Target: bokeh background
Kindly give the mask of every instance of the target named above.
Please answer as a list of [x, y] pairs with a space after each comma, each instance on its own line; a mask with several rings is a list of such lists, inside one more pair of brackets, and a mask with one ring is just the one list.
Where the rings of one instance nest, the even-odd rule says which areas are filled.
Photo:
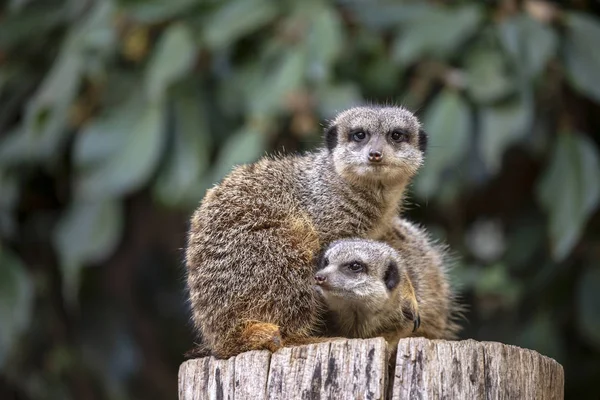
[[600, 2], [591, 0], [551, 1], [410, 1], [243, 0], [221, 1], [173, 0], [13, 0], [0, 2], [0, 378], [0, 399], [176, 399], [176, 370], [194, 340], [185, 296], [183, 253], [188, 218], [204, 193], [236, 164], [252, 161], [270, 151], [297, 152], [319, 147], [323, 123], [338, 111], [363, 102], [401, 104], [418, 113], [431, 137], [427, 163], [412, 186], [406, 213], [450, 245], [458, 259], [453, 276], [469, 309], [462, 337], [498, 341], [531, 348], [558, 360], [565, 367], [567, 398], [597, 398], [600, 375], [600, 136]]

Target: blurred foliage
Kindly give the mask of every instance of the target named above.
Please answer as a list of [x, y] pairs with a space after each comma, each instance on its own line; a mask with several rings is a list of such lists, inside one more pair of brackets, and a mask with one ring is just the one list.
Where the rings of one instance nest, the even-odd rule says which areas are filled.
[[431, 138], [427, 163], [413, 186], [407, 213], [449, 244], [458, 257], [454, 275], [470, 308], [463, 336], [527, 346], [555, 358], [565, 366], [568, 397], [583, 398], [595, 393], [600, 373], [600, 137], [600, 3], [592, 1], [478, 1], [244, 0], [218, 1], [173, 0], [9, 0], [0, 9], [0, 363], [0, 398], [50, 399], [133, 398], [176, 398], [176, 369], [193, 340], [185, 298], [182, 254], [188, 217], [206, 190], [237, 164], [251, 161], [269, 151], [295, 152], [314, 148], [320, 141], [320, 122], [351, 105], [369, 102], [402, 104], [419, 113]]

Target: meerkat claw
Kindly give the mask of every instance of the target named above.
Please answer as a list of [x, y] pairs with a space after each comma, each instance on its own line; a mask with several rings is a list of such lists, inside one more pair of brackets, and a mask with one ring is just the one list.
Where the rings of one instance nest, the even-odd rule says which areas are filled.
[[416, 318], [414, 320], [414, 325], [413, 332], [415, 332], [420, 326], [420, 316], [417, 314]]

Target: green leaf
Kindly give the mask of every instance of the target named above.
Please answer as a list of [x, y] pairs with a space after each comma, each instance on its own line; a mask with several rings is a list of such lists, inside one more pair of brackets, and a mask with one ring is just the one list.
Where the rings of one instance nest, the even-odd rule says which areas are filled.
[[499, 35], [504, 46], [511, 55], [514, 61], [521, 69], [527, 78], [535, 78], [542, 72], [550, 58], [556, 54], [558, 37], [556, 33], [550, 28], [537, 20], [525, 15], [521, 15], [505, 20], [499, 27]]
[[579, 279], [577, 293], [577, 318], [578, 328], [582, 336], [591, 344], [600, 350], [600, 269], [598, 264], [587, 266]]
[[228, 2], [222, 6], [217, 8], [217, 11], [208, 19], [204, 29], [204, 39], [208, 46], [214, 49], [224, 47], [247, 35], [271, 22], [277, 14], [277, 8], [274, 2], [266, 0], [236, 0]]
[[137, 95], [133, 95], [129, 102], [121, 107], [112, 110], [92, 122], [90, 126], [79, 135], [75, 144], [74, 161], [77, 170], [76, 181], [76, 195], [82, 199], [112, 198], [133, 192], [145, 185], [155, 171], [163, 151], [165, 140], [165, 117], [162, 104], [158, 103], [147, 104]]
[[441, 184], [442, 174], [447, 168], [455, 165], [462, 158], [469, 146], [469, 139], [472, 134], [472, 117], [468, 106], [456, 91], [446, 89], [440, 93], [427, 110], [424, 120], [424, 128], [429, 137], [429, 144], [424, 168], [418, 175], [415, 187], [416, 193], [420, 196], [425, 198], [434, 194]]
[[18, 49], [18, 46], [29, 44], [33, 41], [39, 40], [65, 21], [66, 17], [64, 8], [49, 4], [47, 5], [38, 4], [37, 8], [18, 13], [7, 13], [2, 15], [2, 22], [0, 25], [0, 47], [7, 51], [11, 48]]
[[317, 90], [318, 107], [322, 116], [327, 119], [332, 118], [338, 113], [348, 108], [359, 105], [364, 102], [359, 88], [354, 83], [343, 83], [345, 84], [329, 85], [321, 85]]
[[59, 257], [63, 280], [63, 293], [68, 302], [72, 304], [76, 301], [81, 269], [88, 264], [101, 262], [112, 255], [122, 236], [124, 223], [124, 216], [122, 206], [119, 200], [99, 200], [97, 201], [76, 201], [70, 204], [69, 208], [61, 218], [56, 227], [53, 237], [53, 242]]
[[537, 188], [537, 198], [549, 215], [549, 231], [552, 249], [552, 256], [557, 261], [563, 260], [569, 253], [579, 239], [588, 217], [596, 208], [600, 199], [600, 161], [595, 144], [586, 136], [582, 134], [568, 133], [564, 132], [558, 135], [552, 157]]
[[33, 307], [33, 286], [29, 277], [21, 260], [14, 255], [5, 248], [0, 248], [0, 359], [0, 370], [4, 365], [8, 356], [13, 348], [19, 335], [23, 333], [28, 326], [30, 321]]
[[209, 184], [213, 184], [218, 182], [230, 172], [234, 166], [250, 163], [255, 161], [264, 153], [267, 143], [265, 135], [261, 132], [250, 126], [246, 126], [233, 134], [226, 140], [221, 149], [213, 170]]
[[510, 233], [508, 237], [507, 247], [507, 253], [504, 259], [511, 270], [522, 273], [525, 271], [537, 270], [541, 267], [534, 262], [536, 254], [539, 254], [540, 249], [543, 248], [545, 239], [545, 225], [542, 219], [538, 217], [528, 215], [515, 221], [515, 226]]
[[476, 5], [466, 5], [461, 7], [451, 8], [433, 7], [425, 13], [415, 14], [419, 17], [405, 24], [394, 44], [392, 54], [393, 59], [403, 65], [407, 65], [424, 55], [443, 59], [453, 56], [459, 46], [475, 32], [481, 20], [482, 14], [480, 7]]
[[344, 38], [341, 21], [337, 13], [329, 7], [317, 7], [312, 18], [311, 28], [308, 32], [307, 38], [309, 75], [316, 81], [327, 81], [332, 71], [332, 65], [339, 57], [344, 47]]
[[74, 44], [73, 39], [67, 39], [64, 44], [52, 68], [27, 106], [25, 112], [24, 132], [25, 136], [23, 140], [29, 156], [29, 161], [35, 161], [48, 158], [56, 154], [57, 149], [62, 143], [67, 135], [68, 110], [77, 92], [84, 64], [83, 59]]
[[254, 116], [266, 116], [271, 115], [277, 111], [283, 109], [287, 95], [291, 94], [300, 86], [304, 79], [306, 68], [306, 53], [303, 48], [295, 47], [284, 52], [275, 63], [272, 69], [265, 69], [262, 73], [260, 79], [256, 81], [257, 84], [253, 85], [251, 95], [246, 99], [247, 103], [247, 107]]
[[21, 11], [22, 9], [26, 4], [31, 2], [33, 0], [10, 0], [9, 3], [7, 10], [11, 13], [17, 13]]
[[120, 0], [119, 3], [120, 8], [129, 16], [134, 20], [145, 23], [156, 23], [170, 19], [184, 12], [199, 2], [196, 0], [171, 0], [167, 1], [159, 0], [146, 0], [142, 1], [134, 0]]
[[500, 99], [513, 92], [515, 88], [513, 83], [505, 68], [505, 61], [502, 53], [492, 48], [478, 46], [470, 52], [465, 61], [466, 65], [467, 87], [467, 91], [474, 101], [480, 103], [490, 103]]
[[573, 12], [568, 14], [567, 23], [568, 29], [566, 33], [564, 53], [566, 72], [571, 84], [578, 90], [600, 104], [600, 85], [597, 84], [600, 80], [600, 51], [598, 51], [598, 43], [600, 43], [600, 22], [595, 18], [585, 14]]
[[117, 35], [114, 22], [115, 14], [115, 8], [112, 1], [103, 1], [97, 3], [93, 9], [92, 8], [85, 18], [75, 25], [72, 35], [74, 38], [75, 44], [81, 51], [92, 52], [105, 53], [107, 54], [115, 50], [117, 39]]
[[489, 296], [499, 296], [502, 302], [507, 305], [511, 305], [517, 303], [523, 291], [523, 287], [521, 283], [511, 277], [505, 265], [501, 263], [498, 263], [491, 266], [481, 269], [475, 290], [477, 295], [482, 297]]
[[131, 127], [135, 125], [136, 119], [140, 111], [136, 109], [134, 111], [130, 110], [132, 104], [127, 104], [126, 106], [109, 111], [103, 116], [98, 117], [83, 129], [77, 136], [75, 144], [74, 159], [74, 163], [80, 168], [92, 167], [97, 164], [101, 164], [106, 159], [119, 152], [125, 138]]
[[30, 151], [28, 144], [28, 137], [24, 134], [22, 126], [18, 126], [6, 133], [4, 137], [0, 138], [0, 166], [14, 166], [31, 160]]
[[175, 121], [173, 146], [165, 165], [157, 178], [154, 188], [155, 195], [162, 203], [171, 206], [196, 203], [198, 199], [192, 189], [200, 184], [202, 176], [207, 168], [209, 160], [209, 128], [207, 118], [201, 97], [190, 91], [179, 93], [174, 102], [174, 117]]
[[18, 199], [19, 192], [19, 188], [17, 176], [15, 174], [11, 174], [4, 170], [0, 169], [0, 193], [2, 194], [0, 197], [0, 210], [4, 210], [11, 209], [15, 204]]
[[495, 174], [500, 170], [501, 166], [502, 157], [507, 147], [524, 136], [532, 122], [533, 112], [533, 106], [531, 101], [521, 100], [491, 107], [483, 107], [480, 112], [481, 124], [481, 133], [479, 145], [482, 158], [488, 170], [491, 174]]
[[347, 2], [344, 7], [352, 12], [352, 17], [357, 19], [362, 24], [373, 29], [388, 29], [408, 23], [413, 23], [421, 18], [431, 12], [431, 8], [428, 4], [423, 2], [419, 3], [417, 2], [409, 3], [393, 1], [387, 2], [376, 2], [373, 6], [365, 7], [363, 3], [359, 2]]
[[[16, 225], [14, 209], [19, 197], [20, 190], [18, 178], [15, 174], [11, 174], [1, 169], [0, 170], [0, 236], [10, 237], [14, 234]], [[2, 250], [0, 247], [0, 253]]]
[[402, 78], [400, 68], [394, 63], [393, 63], [385, 53], [380, 53], [382, 54], [369, 63], [362, 77], [361, 84], [375, 92], [380, 96], [387, 95], [392, 96], [396, 94]]
[[0, 96], [2, 96], [3, 92], [9, 81], [9, 77], [10, 77], [12, 71], [9, 71], [8, 68], [0, 68]]
[[162, 99], [167, 88], [187, 73], [193, 65], [196, 51], [193, 41], [191, 33], [185, 25], [181, 24], [173, 24], [164, 32], [159, 40], [146, 72], [145, 81], [146, 88], [149, 99], [153, 101]]
[[69, 132], [68, 127], [69, 109], [77, 94], [81, 79], [87, 68], [86, 62], [90, 62], [93, 56], [111, 52], [115, 39], [115, 34], [112, 28], [112, 18], [113, 8], [110, 2], [100, 2], [82, 20], [73, 27], [64, 40], [55, 62], [42, 83], [25, 108], [25, 118], [19, 137], [12, 137], [9, 142], [11, 146], [11, 158], [18, 162], [40, 162], [57, 155], [57, 151], [63, 144]]

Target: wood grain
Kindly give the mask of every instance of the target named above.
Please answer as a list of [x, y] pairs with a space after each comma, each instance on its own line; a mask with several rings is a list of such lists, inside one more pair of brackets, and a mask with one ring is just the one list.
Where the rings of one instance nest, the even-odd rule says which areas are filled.
[[179, 400], [222, 399], [282, 399], [357, 399], [372, 400], [390, 398], [401, 399], [564, 399], [564, 374], [562, 366], [555, 361], [534, 351], [493, 342], [459, 341], [433, 341], [421, 338], [404, 339], [399, 342], [394, 368], [388, 372], [389, 353], [386, 342], [381, 338], [363, 340], [359, 339], [333, 341], [323, 344], [285, 348], [273, 354], [263, 351], [248, 352], [227, 360], [217, 360], [211, 357], [187, 361], [181, 365], [179, 373]]
[[242, 400], [246, 399], [259, 400], [266, 399], [266, 386], [271, 355], [268, 351], [253, 351], [225, 360], [218, 360], [212, 357], [186, 361], [180, 366], [178, 379], [179, 387], [179, 399], [194, 400], [203, 400], [207, 399], [216, 400]]
[[317, 345], [302, 346], [293, 348], [285, 348], [273, 354], [271, 361], [267, 391], [267, 398], [284, 400], [293, 399], [382, 399], [385, 393], [386, 361], [387, 346], [385, 340], [379, 338], [368, 340], [343, 340]]
[[459, 341], [432, 341], [420, 338], [412, 338], [399, 341], [395, 371], [393, 379], [392, 399], [436, 399], [440, 398], [459, 399], [564, 399], [564, 374], [562, 366], [555, 361], [534, 351], [493, 342]]

